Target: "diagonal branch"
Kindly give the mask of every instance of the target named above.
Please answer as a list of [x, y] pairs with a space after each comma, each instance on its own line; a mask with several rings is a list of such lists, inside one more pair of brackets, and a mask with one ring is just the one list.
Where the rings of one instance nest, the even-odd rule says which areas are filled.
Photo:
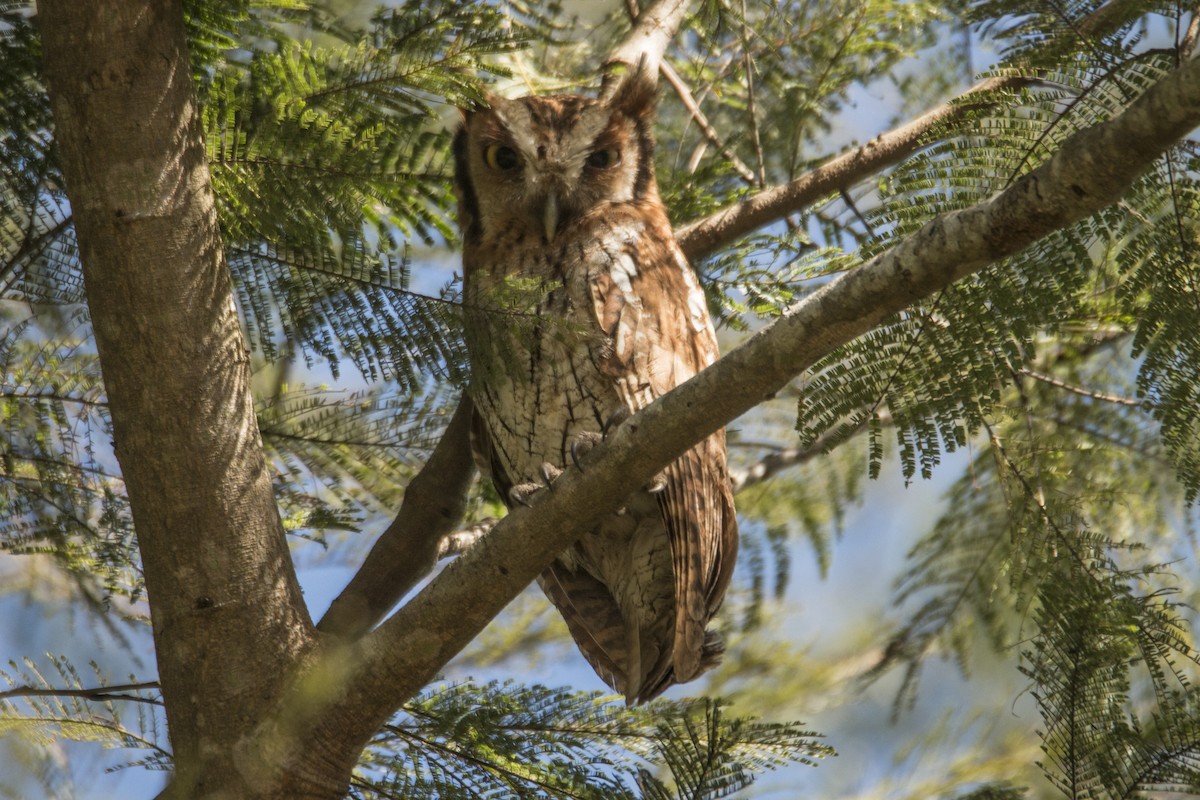
[[473, 409], [465, 396], [459, 403], [446, 430], [426, 464], [408, 485], [397, 517], [376, 542], [362, 566], [332, 604], [318, 625], [319, 631], [349, 638], [357, 637], [381, 620], [397, 602], [435, 567], [442, 539], [453, 531], [463, 516], [467, 493], [474, 474], [469, 441], [469, 433]]
[[[829, 431], [808, 446], [779, 448], [754, 463], [741, 469], [730, 469], [730, 480], [735, 495], [770, 479], [785, 470], [808, 462], [824, 454], [850, 438], [866, 432], [868, 426], [865, 421], [849, 434], [841, 431]], [[492, 517], [487, 517], [443, 537], [437, 546], [437, 560], [461, 556], [491, 532], [500, 520]], [[890, 415], [880, 414], [882, 424], [890, 424]]]
[[585, 472], [569, 468], [548, 491], [535, 496], [533, 507], [513, 510], [493, 531], [348, 653], [340, 698], [322, 708], [323, 727], [336, 719], [334, 729], [350, 741], [320, 743], [346, 750], [349, 761], [391, 710], [418, 691], [562, 550], [690, 445], [776, 393], [797, 374], [899, 311], [959, 280], [1119, 200], [1133, 182], [1170, 147], [1200, 124], [1200, 61], [1191, 61], [1164, 77], [1117, 117], [1073, 135], [1051, 159], [994, 197], [975, 206], [940, 215], [890, 249], [822, 287], [712, 366], [627, 420], [590, 454]]
[[722, 155], [749, 185], [756, 186], [758, 182], [755, 174], [722, 140], [719, 133], [712, 125], [699, 106], [690, 89], [669, 62], [664, 60], [660, 66], [661, 72], [704, 136]]
[[[689, 260], [693, 262], [727, 246], [740, 237], [812, 205], [826, 195], [837, 191], [844, 192], [853, 184], [908, 157], [928, 144], [925, 135], [941, 124], [950, 123], [970, 112], [994, 104], [986, 97], [991, 92], [1016, 89], [1036, 83], [1035, 79], [1018, 76], [1002, 76], [983, 80], [956, 98], [906, 124], [880, 135], [867, 144], [826, 161], [823, 165], [787, 183], [764, 191], [736, 204], [688, 224], [675, 233]], [[1110, 0], [1077, 22], [1074, 30], [1079, 36], [1098, 39], [1113, 32], [1126, 22], [1145, 12], [1138, 0]], [[1188, 58], [1195, 43], [1195, 19], [1181, 47], [1182, 58]]]
[[820, 166], [788, 183], [765, 190], [733, 205], [688, 224], [675, 233], [686, 255], [693, 263], [745, 235], [813, 204], [830, 193], [845, 190], [859, 181], [908, 157], [929, 144], [925, 136], [940, 125], [952, 122], [975, 110], [995, 103], [991, 95], [1002, 90], [1019, 88], [1033, 82], [1028, 77], [1006, 76], [985, 79], [954, 99], [901, 126], [880, 135], [866, 144], [830, 159]]

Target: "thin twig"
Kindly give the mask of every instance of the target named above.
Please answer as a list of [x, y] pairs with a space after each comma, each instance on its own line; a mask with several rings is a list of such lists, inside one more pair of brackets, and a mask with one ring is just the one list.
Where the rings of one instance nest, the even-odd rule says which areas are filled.
[[[719, 150], [744, 180], [751, 185], [757, 185], [753, 171], [722, 141], [720, 136], [701, 109], [690, 89], [670, 63], [663, 59], [659, 66], [660, 73], [671, 86], [677, 96], [689, 113], [706, 139]], [[626, 6], [631, 21], [636, 22], [641, 12], [637, 6], [636, 0], [627, 0]], [[689, 171], [694, 171], [694, 167], [689, 163]], [[694, 156], [692, 162], [698, 161], [698, 157]], [[697, 151], [702, 154], [702, 150]]]
[[1029, 369], [1019, 369], [1018, 374], [1026, 376], [1078, 395], [1106, 402], [1133, 407], [1147, 407], [1149, 403], [1131, 398], [1098, 392], [1064, 382], [1052, 376]]
[[750, 51], [750, 29], [746, 19], [746, 0], [742, 0], [741, 9], [743, 24], [743, 60], [747, 90], [747, 108], [746, 112], [750, 128], [751, 138], [755, 151], [757, 166], [757, 173], [754, 185], [760, 189], [766, 187], [765, 159], [761, 143], [757, 116], [753, 70], [753, 62]]
[[706, 139], [719, 150], [721, 154], [747, 183], [756, 186], [760, 185], [754, 173], [721, 139], [720, 135], [700, 108], [689, 88], [669, 62], [663, 61], [660, 67], [661, 73], [691, 116]]
[[161, 706], [161, 699], [130, 694], [126, 692], [161, 689], [159, 681], [149, 681], [136, 683], [110, 685], [91, 688], [72, 689], [58, 688], [40, 688], [29, 686], [19, 686], [0, 692], [0, 700], [24, 697], [74, 697], [92, 701], [123, 700]]
[[[828, 452], [835, 447], [867, 431], [871, 417], [867, 415], [857, 427], [849, 433], [837, 430], [829, 430], [807, 447], [798, 447], [786, 448], [772, 452], [750, 466], [741, 470], [731, 471], [730, 479], [735, 494], [769, 479], [785, 469], [805, 463]], [[877, 412], [876, 417], [880, 424], [889, 426], [894, 423], [891, 415], [888, 411]]]

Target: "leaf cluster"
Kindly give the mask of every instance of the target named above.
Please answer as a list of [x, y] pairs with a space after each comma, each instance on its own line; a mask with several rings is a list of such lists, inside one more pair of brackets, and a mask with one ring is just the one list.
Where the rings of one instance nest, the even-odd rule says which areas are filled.
[[810, 763], [833, 753], [799, 725], [768, 723], [730, 716], [719, 703], [707, 700], [676, 703], [662, 701], [634, 710], [601, 695], [495, 682], [487, 684], [461, 683], [436, 686], [408, 704], [373, 743], [355, 788], [357, 797], [432, 797], [645, 798], [649, 800], [706, 800], [729, 797], [751, 785], [755, 774], [790, 763]]

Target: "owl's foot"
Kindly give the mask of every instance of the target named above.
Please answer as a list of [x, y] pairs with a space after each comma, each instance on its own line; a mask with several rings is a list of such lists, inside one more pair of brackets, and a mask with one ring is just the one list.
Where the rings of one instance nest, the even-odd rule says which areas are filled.
[[[602, 433], [586, 432], [577, 435], [570, 448], [570, 453], [573, 463], [581, 472], [585, 471], [587, 457], [591, 450], [602, 441], [617, 427], [632, 416], [632, 412], [626, 408], [622, 407], [612, 414], [604, 423]], [[662, 491], [666, 487], [667, 481], [665, 473], [658, 473], [644, 487], [645, 491], [654, 494]]]
[[[632, 416], [632, 412], [627, 407], [622, 407], [612, 414], [605, 423], [603, 434], [605, 438], [615, 429]], [[649, 493], [654, 494], [662, 491], [666, 488], [667, 482], [665, 472], [659, 472], [642, 488]]]
[[666, 489], [667, 483], [666, 471], [661, 471], [654, 476], [643, 487], [645, 491], [651, 494], [656, 494]]
[[586, 458], [592, 449], [610, 435], [611, 432], [632, 415], [627, 408], [621, 407], [607, 418], [603, 425], [601, 433], [591, 432], [584, 432], [577, 435], [571, 445], [570, 454], [575, 467], [581, 471], [585, 471]]
[[626, 407], [622, 406], [612, 413], [606, 420], [602, 429], [602, 433], [605, 438], [616, 428], [632, 416], [632, 412]]

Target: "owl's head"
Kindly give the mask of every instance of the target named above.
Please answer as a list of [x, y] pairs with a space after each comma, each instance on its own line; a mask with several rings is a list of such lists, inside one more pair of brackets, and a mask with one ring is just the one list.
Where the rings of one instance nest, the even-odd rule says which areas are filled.
[[454, 141], [455, 177], [463, 236], [469, 242], [486, 235], [516, 230], [538, 236], [549, 242], [571, 222], [604, 204], [658, 199], [653, 172], [652, 124], [656, 94], [653, 82], [643, 67], [632, 71], [609, 97], [599, 100], [571, 95], [534, 96], [512, 99], [490, 98], [489, 108], [466, 112]]

